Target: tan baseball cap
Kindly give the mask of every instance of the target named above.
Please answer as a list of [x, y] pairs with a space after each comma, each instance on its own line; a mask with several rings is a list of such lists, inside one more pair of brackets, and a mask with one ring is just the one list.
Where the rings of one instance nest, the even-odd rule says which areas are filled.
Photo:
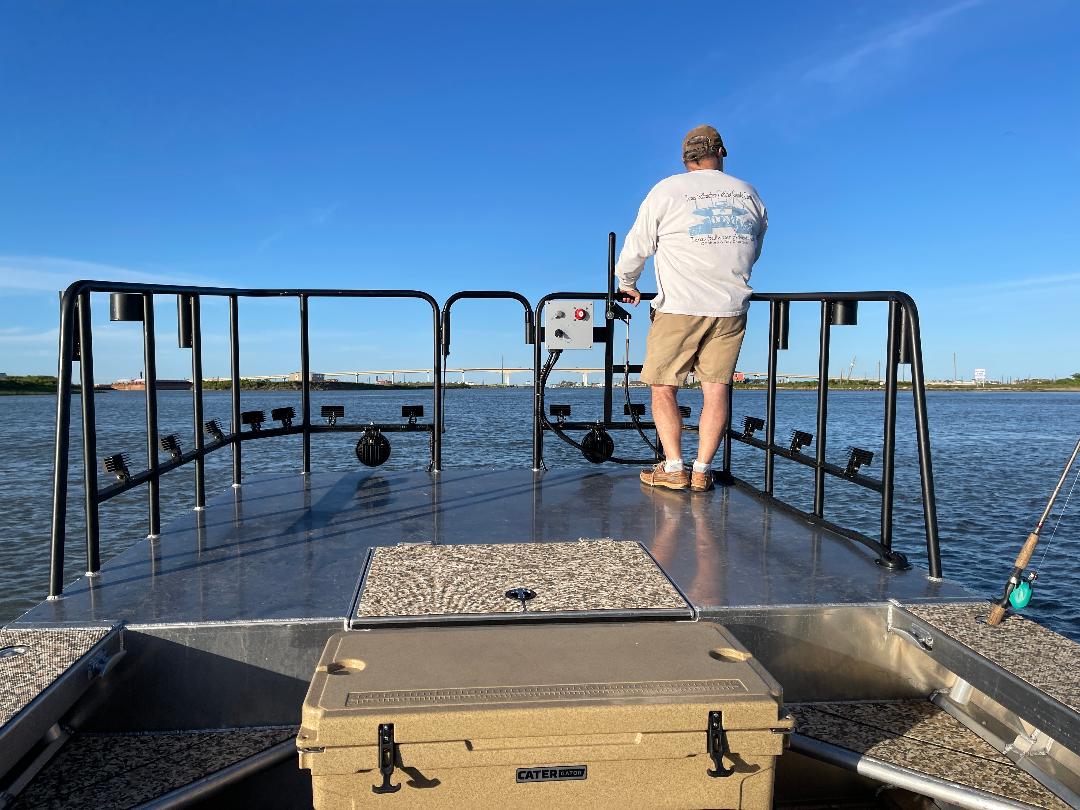
[[691, 129], [684, 138], [682, 150], [684, 162], [694, 162], [709, 154], [715, 154], [718, 148], [722, 157], [727, 157], [727, 152], [719, 133], [712, 125], [701, 125]]

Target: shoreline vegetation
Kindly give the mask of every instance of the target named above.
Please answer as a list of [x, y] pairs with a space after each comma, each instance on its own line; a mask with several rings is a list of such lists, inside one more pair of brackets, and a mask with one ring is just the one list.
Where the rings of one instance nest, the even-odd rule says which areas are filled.
[[[927, 391], [962, 391], [976, 393], [1001, 392], [1080, 392], [1080, 371], [1066, 378], [1055, 379], [1023, 380], [1007, 384], [991, 383], [980, 385], [932, 381], [927, 383]], [[57, 380], [55, 376], [38, 375], [0, 376], [0, 395], [55, 394]], [[321, 381], [310, 384], [313, 391], [381, 390], [399, 390], [430, 389], [434, 386], [429, 382], [369, 383], [338, 381]], [[300, 391], [300, 383], [242, 378], [241, 390], [286, 391]], [[829, 390], [875, 391], [885, 387], [876, 380], [832, 378], [829, 382]], [[817, 380], [778, 382], [777, 387], [781, 390], [817, 390]], [[448, 382], [443, 386], [448, 389], [489, 388], [510, 387], [496, 384]], [[204, 391], [230, 390], [229, 380], [204, 380]], [[765, 389], [764, 381], [735, 382], [736, 390]], [[555, 388], [581, 388], [579, 383], [562, 382], [548, 387]], [[903, 390], [911, 390], [911, 381], [900, 381], [898, 387]], [[100, 392], [111, 392], [107, 385], [95, 387]], [[72, 391], [79, 392], [80, 386], [75, 382]], [[630, 387], [647, 387], [640, 383], [632, 383]], [[622, 382], [616, 378], [616, 386]], [[696, 388], [696, 383], [687, 387]]]

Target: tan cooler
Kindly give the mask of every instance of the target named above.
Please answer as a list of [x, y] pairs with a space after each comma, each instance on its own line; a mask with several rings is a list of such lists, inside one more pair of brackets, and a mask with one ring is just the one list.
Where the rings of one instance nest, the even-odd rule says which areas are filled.
[[516, 807], [771, 808], [775, 761], [791, 722], [778, 718], [783, 698], [778, 683], [720, 626], [705, 622], [640, 622], [388, 629], [342, 632], [330, 638], [309, 688], [297, 741], [301, 767], [311, 770], [315, 809], [362, 807]]

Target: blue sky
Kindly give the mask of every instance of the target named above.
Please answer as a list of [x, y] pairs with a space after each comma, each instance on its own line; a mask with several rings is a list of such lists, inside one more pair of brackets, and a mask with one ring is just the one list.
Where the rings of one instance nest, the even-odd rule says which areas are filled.
[[[1080, 6], [1067, 0], [730, 4], [681, 12], [657, 3], [347, 3], [343, 2], [81, 3], [0, 1], [0, 372], [55, 373], [56, 291], [77, 277], [197, 282], [234, 286], [416, 287], [442, 298], [458, 289], [515, 288], [534, 299], [553, 289], [603, 288], [607, 231], [625, 232], [650, 185], [680, 169], [680, 136], [696, 123], [713, 122], [726, 137], [729, 172], [755, 184], [770, 209], [770, 231], [752, 283], [761, 291], [903, 288], [921, 304], [928, 372], [951, 377], [954, 351], [962, 377], [983, 366], [994, 378], [1079, 372], [1080, 58]], [[428, 316], [417, 304], [333, 303], [313, 307], [313, 367], [328, 370], [428, 366]], [[528, 364], [518, 309], [465, 302], [458, 311], [450, 365]], [[277, 373], [296, 369], [296, 305], [258, 301], [242, 308], [244, 374]], [[872, 376], [883, 354], [882, 311], [867, 306], [857, 328], [837, 331], [832, 367]], [[136, 375], [140, 366], [138, 333], [129, 325], [108, 325], [104, 299], [95, 301], [99, 379]], [[799, 310], [782, 371], [814, 371], [816, 312]], [[189, 355], [174, 348], [174, 304], [159, 299], [160, 372], [180, 376], [189, 371]], [[226, 373], [225, 309], [206, 304], [207, 375]], [[740, 367], [764, 368], [764, 314], [755, 312]], [[646, 317], [634, 320], [635, 359], [641, 360]], [[586, 354], [566, 360], [580, 366], [598, 361]]]

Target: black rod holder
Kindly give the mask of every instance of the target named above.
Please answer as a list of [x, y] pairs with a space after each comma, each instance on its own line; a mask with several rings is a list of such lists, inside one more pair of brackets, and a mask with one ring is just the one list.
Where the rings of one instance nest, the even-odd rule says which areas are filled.
[[114, 322], [139, 322], [143, 321], [144, 308], [143, 303], [143, 295], [137, 292], [127, 293], [115, 292], [110, 295], [110, 320]]
[[79, 295], [77, 307], [80, 350], [80, 377], [81, 393], [80, 397], [83, 432], [83, 454], [85, 485], [84, 496], [86, 531], [86, 553], [87, 561], [86, 574], [92, 576], [100, 571], [100, 541], [99, 508], [97, 500], [98, 484], [96, 463], [97, 453], [96, 412], [95, 408], [91, 305], [89, 292], [84, 292]]
[[143, 300], [144, 374], [147, 430], [147, 469], [153, 474], [148, 483], [148, 509], [149, 537], [154, 538], [158, 537], [161, 531], [160, 510], [160, 481], [156, 473], [159, 465], [158, 454], [158, 421], [156, 353], [154, 304], [153, 293], [144, 293]]
[[858, 300], [841, 300], [832, 302], [831, 307], [831, 316], [830, 321], [832, 325], [841, 326], [853, 326], [858, 324]]
[[786, 300], [778, 300], [771, 302], [777, 306], [777, 328], [775, 340], [773, 342], [778, 350], [787, 350], [789, 346], [790, 316], [790, 301]]
[[900, 334], [898, 350], [898, 363], [908, 365], [912, 364], [912, 341], [911, 326], [906, 308], [901, 306], [900, 311]]
[[176, 296], [177, 306], [177, 316], [178, 348], [185, 349], [192, 349], [192, 300], [194, 296], [181, 293]]

